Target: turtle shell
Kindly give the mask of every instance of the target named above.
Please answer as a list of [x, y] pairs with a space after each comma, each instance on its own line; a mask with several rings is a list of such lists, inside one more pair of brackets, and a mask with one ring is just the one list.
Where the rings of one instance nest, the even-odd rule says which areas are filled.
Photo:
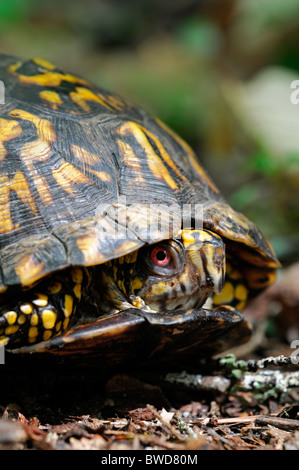
[[[5, 88], [5, 102], [0, 109], [0, 253], [1, 260], [0, 293], [11, 286], [28, 287], [49, 273], [74, 265], [88, 266], [95, 265], [131, 252], [146, 244], [169, 238], [181, 229], [183, 207], [190, 207], [190, 221], [202, 221], [203, 227], [213, 231], [226, 239], [229, 248], [236, 258], [258, 267], [276, 268], [279, 264], [269, 244], [257, 228], [243, 215], [234, 211], [226, 202], [215, 185], [202, 168], [195, 154], [187, 144], [164, 124], [140, 108], [80, 77], [64, 72], [45, 60], [35, 59], [24, 61], [8, 56], [0, 55], [0, 76]], [[150, 230], [147, 208], [157, 213], [160, 223]], [[170, 220], [173, 233], [168, 233]], [[198, 217], [198, 206], [203, 210]]]

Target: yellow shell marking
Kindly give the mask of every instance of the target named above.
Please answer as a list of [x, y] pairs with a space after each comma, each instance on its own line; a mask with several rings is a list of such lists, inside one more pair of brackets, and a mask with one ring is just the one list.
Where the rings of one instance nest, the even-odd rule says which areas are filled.
[[214, 192], [219, 193], [218, 189], [206, 174], [200, 165], [194, 152], [190, 146], [180, 137], [177, 134], [161, 121], [157, 118], [156, 121], [160, 127], [161, 127], [176, 140], [179, 144], [185, 151], [187, 153], [189, 161], [194, 170], [199, 174], [200, 178], [206, 182], [207, 184]]
[[47, 329], [51, 329], [54, 327], [57, 317], [55, 312], [51, 310], [47, 309], [46, 309], [44, 310], [43, 310], [41, 315], [44, 328]]
[[40, 98], [49, 103], [50, 103], [53, 109], [57, 109], [57, 105], [59, 104], [63, 104], [63, 102], [58, 93], [50, 90], [44, 90], [39, 93]]
[[[147, 138], [147, 135], [152, 138], [155, 142], [159, 141], [153, 135], [142, 126], [132, 121], [133, 122], [127, 122], [120, 126], [117, 131], [122, 136], [128, 135], [132, 135], [143, 149], [146, 153], [148, 166], [155, 177], [156, 178], [162, 181], [164, 180], [168, 186], [172, 189], [179, 189], [175, 181], [174, 181], [160, 157], [156, 154], [153, 148], [150, 144]], [[165, 161], [165, 155], [168, 155], [167, 163], [169, 164], [170, 160], [172, 161], [170, 157], [165, 150], [162, 154]], [[161, 152], [161, 145], [159, 142], [159, 147]]]
[[63, 162], [58, 169], [53, 169], [52, 174], [56, 181], [66, 192], [71, 193], [75, 190], [75, 185], [78, 183], [82, 183], [93, 184], [93, 182], [83, 174], [80, 170], [76, 169], [73, 165], [67, 162]]
[[33, 164], [33, 160], [42, 161], [47, 160], [51, 154], [51, 147], [50, 143], [56, 141], [56, 135], [52, 124], [49, 120], [41, 118], [40, 117], [20, 109], [15, 109], [10, 112], [11, 116], [23, 120], [27, 120], [33, 123], [36, 128], [38, 139], [32, 142], [28, 142], [23, 145], [21, 149], [21, 156], [30, 174], [34, 181], [34, 183], [44, 204], [47, 204], [52, 202], [50, 191], [46, 178], [38, 174], [36, 169]]
[[23, 257], [15, 268], [15, 271], [18, 276], [20, 280], [22, 285], [27, 285], [32, 284], [39, 279], [41, 274], [43, 270], [44, 264], [43, 262], [37, 262], [32, 254], [28, 254]]
[[56, 135], [52, 123], [48, 120], [35, 115], [21, 109], [15, 109], [10, 112], [10, 116], [23, 120], [27, 120], [31, 122], [36, 128], [37, 134], [39, 138], [43, 141], [50, 142], [54, 142], [56, 139]]
[[83, 253], [86, 265], [90, 265], [98, 263], [103, 259], [103, 255], [100, 254], [98, 246], [99, 245], [99, 241], [97, 236], [95, 235], [87, 235], [85, 236], [79, 237], [76, 242], [79, 249], [82, 253]]
[[124, 160], [126, 166], [131, 169], [134, 173], [134, 181], [136, 180], [141, 183], [145, 183], [145, 179], [142, 173], [142, 170], [139, 158], [138, 158], [133, 150], [132, 146], [126, 142], [122, 140], [118, 139], [118, 143], [119, 149], [123, 156]]
[[37, 207], [34, 199], [25, 176], [21, 171], [17, 171], [11, 180], [6, 174], [0, 174], [0, 218], [1, 222], [0, 229], [0, 233], [5, 233], [17, 228], [20, 224], [14, 224], [11, 218], [10, 205], [10, 195], [11, 191], [15, 191], [19, 199], [33, 212], [37, 212]]
[[88, 151], [82, 147], [72, 144], [71, 149], [74, 155], [81, 161], [89, 165], [93, 165], [98, 163], [101, 159], [100, 159], [99, 155], [93, 153]]
[[111, 99], [111, 97], [107, 97], [101, 94], [100, 93], [96, 94], [88, 88], [82, 87], [76, 87], [76, 92], [71, 92], [70, 97], [75, 103], [87, 112], [91, 111], [90, 110], [90, 106], [85, 102], [94, 102], [106, 108], [110, 111], [115, 109], [119, 109], [122, 107], [116, 98]]
[[5, 150], [4, 142], [8, 141], [20, 136], [22, 133], [22, 129], [18, 122], [19, 121], [12, 120], [8, 120], [1, 118], [0, 121], [0, 161], [4, 159], [7, 153], [6, 148]]
[[[62, 81], [67, 81], [71, 83], [75, 83], [87, 86], [92, 85], [86, 80], [75, 76], [71, 74], [66, 73], [54, 72], [55, 67], [48, 62], [41, 59], [33, 59], [36, 64], [38, 60], [40, 66], [50, 71], [49, 72], [28, 76], [27, 75], [19, 74], [17, 70], [23, 62], [18, 62], [9, 66], [7, 71], [18, 76], [20, 82], [24, 83], [33, 84], [45, 87], [48, 86], [60, 86]], [[51, 66], [51, 69], [48, 67]]]
[[35, 64], [47, 70], [54, 70], [56, 68], [53, 64], [46, 60], [38, 57], [36, 58], [34, 58], [33, 61]]

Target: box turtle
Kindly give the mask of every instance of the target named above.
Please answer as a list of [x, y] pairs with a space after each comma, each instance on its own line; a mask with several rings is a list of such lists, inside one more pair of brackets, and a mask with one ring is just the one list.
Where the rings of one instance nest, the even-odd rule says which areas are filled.
[[5, 87], [5, 103], [0, 106], [0, 299], [0, 340], [9, 356], [49, 358], [60, 360], [94, 361], [103, 366], [166, 361], [191, 361], [198, 357], [215, 354], [249, 339], [251, 328], [240, 312], [250, 298], [273, 282], [279, 263], [268, 242], [252, 222], [229, 206], [201, 165], [190, 146], [164, 124], [140, 108], [78, 76], [65, 72], [43, 59], [21, 60], [10, 56], [0, 55], [1, 79]]

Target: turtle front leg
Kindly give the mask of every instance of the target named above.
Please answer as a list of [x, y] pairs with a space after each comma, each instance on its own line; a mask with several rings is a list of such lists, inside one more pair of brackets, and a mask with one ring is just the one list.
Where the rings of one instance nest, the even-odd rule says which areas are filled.
[[20, 298], [9, 297], [6, 303], [0, 307], [0, 344], [5, 345], [9, 343], [9, 347], [13, 348], [40, 342], [62, 333], [69, 327], [72, 321], [83, 292], [89, 284], [89, 279], [90, 275], [88, 270], [84, 268], [72, 268], [55, 274], [46, 278], [33, 288], [27, 291], [20, 292]]

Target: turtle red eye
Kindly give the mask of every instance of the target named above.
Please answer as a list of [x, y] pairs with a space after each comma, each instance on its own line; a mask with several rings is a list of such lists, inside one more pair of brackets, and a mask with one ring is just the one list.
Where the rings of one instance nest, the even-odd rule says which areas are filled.
[[169, 240], [164, 242], [160, 242], [151, 246], [147, 246], [140, 252], [139, 259], [141, 262], [142, 271], [146, 268], [148, 273], [152, 276], [169, 277], [177, 274], [182, 271], [184, 264], [185, 257], [183, 248], [179, 242], [175, 240]]
[[160, 247], [158, 246], [153, 249], [150, 256], [151, 256], [151, 260], [157, 265], [159, 266], [163, 266], [167, 265], [171, 257], [169, 251], [164, 247]]

